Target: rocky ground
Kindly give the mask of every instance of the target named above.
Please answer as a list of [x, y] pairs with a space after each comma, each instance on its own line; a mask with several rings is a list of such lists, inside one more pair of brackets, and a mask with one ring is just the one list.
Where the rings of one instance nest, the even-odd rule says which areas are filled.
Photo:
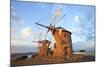
[[84, 62], [95, 61], [95, 57], [93, 56], [86, 56], [78, 54], [73, 54], [71, 58], [59, 57], [54, 58], [54, 57], [50, 55], [46, 57], [46, 58], [41, 60], [41, 58], [40, 60], [38, 56], [36, 56], [31, 58], [20, 60], [22, 59], [11, 60], [11, 66], [17, 66], [30, 65], [35, 65], [48, 64], [52, 64], [63, 63], [67, 63], [80, 62]]

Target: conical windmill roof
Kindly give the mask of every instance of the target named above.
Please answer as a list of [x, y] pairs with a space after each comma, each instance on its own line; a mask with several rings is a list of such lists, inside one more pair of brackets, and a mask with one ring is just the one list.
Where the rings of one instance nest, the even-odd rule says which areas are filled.
[[62, 27], [57, 27], [54, 29], [62, 29], [63, 32], [67, 32], [71, 34], [73, 34], [71, 32], [67, 30]]

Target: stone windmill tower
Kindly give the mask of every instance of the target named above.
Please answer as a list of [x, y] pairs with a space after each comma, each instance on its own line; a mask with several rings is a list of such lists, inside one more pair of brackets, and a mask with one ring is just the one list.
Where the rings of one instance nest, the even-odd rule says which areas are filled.
[[54, 31], [53, 35], [56, 41], [55, 45], [55, 49], [54, 54], [60, 56], [66, 56], [67, 58], [72, 56], [72, 44], [71, 35], [72, 33], [68, 31], [61, 27], [56, 27], [55, 29], [55, 33]]
[[[55, 39], [55, 41], [56, 41], [54, 45], [55, 45], [54, 51], [53, 52], [53, 56], [56, 57], [63, 57], [63, 56], [68, 58], [72, 56], [72, 51], [73, 53], [72, 49], [72, 45], [71, 34], [73, 34], [69, 31], [68, 31], [65, 29], [61, 27], [55, 27], [56, 24], [62, 19], [64, 19], [62, 18], [66, 15], [63, 15], [60, 19], [55, 22], [54, 25], [51, 23], [50, 26], [46, 26], [38, 23], [34, 23], [40, 26], [44, 27], [48, 29], [47, 34], [50, 30], [52, 34]], [[56, 13], [55, 18], [54, 16], [54, 20], [59, 14], [60, 16], [60, 10], [57, 10]]]
[[40, 40], [40, 36], [38, 41], [31, 41], [34, 43], [38, 43], [39, 45], [38, 49], [39, 51], [38, 55], [40, 60], [40, 61], [45, 60], [45, 59], [48, 54], [48, 48], [50, 44], [50, 41], [46, 40], [48, 39]]

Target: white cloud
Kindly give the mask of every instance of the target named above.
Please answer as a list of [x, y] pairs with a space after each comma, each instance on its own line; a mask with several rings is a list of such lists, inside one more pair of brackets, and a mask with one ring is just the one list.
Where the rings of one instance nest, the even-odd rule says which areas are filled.
[[14, 7], [12, 5], [11, 7], [11, 22], [19, 23], [23, 24], [25, 22], [21, 19], [20, 19], [19, 15], [18, 17], [17, 15]]
[[73, 28], [69, 30], [73, 33], [81, 34], [82, 30], [80, 27], [76, 27], [78, 28]]
[[74, 18], [74, 19], [76, 22], [80, 22], [80, 17], [76, 15]]
[[14, 45], [17, 46], [29, 46], [38, 47], [39, 46], [38, 43], [34, 43], [31, 41], [26, 40], [22, 39], [11, 39], [11, 45], [14, 46]]
[[25, 41], [21, 39], [11, 39], [11, 45], [23, 45], [28, 44], [27, 41]]
[[32, 36], [33, 34], [32, 33], [32, 29], [29, 27], [25, 27], [27, 28], [23, 28], [21, 31], [22, 38], [27, 38]]
[[84, 48], [88, 48], [86, 49], [90, 48], [94, 48], [95, 46], [95, 44], [91, 42], [89, 43], [87, 43], [87, 44], [82, 47]]

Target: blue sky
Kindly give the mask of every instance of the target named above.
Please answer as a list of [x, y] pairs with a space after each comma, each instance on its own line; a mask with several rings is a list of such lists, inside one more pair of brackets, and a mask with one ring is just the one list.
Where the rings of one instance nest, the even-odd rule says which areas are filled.
[[[55, 27], [60, 26], [72, 32], [72, 36], [73, 50], [77, 50], [82, 49], [94, 51], [95, 45], [95, 40], [94, 42], [95, 38], [95, 6], [79, 5], [68, 4], [64, 4], [44, 3], [26, 2], [19, 2], [11, 1], [11, 45], [14, 46], [25, 46], [36, 47], [37, 49], [38, 45], [39, 44], [33, 43], [32, 44], [32, 40], [39, 40], [40, 37], [41, 41], [43, 38], [44, 40], [45, 32], [48, 30], [44, 28], [36, 25], [33, 23], [37, 22], [48, 26], [52, 20], [56, 10], [59, 9], [61, 9], [61, 16], [58, 16], [58, 19], [65, 14], [66, 16], [56, 25], [57, 26]], [[51, 35], [49, 31], [48, 37], [46, 37], [50, 40], [52, 39], [50, 35]], [[14, 51], [14, 50], [15, 49], [11, 50]], [[40, 36], [41, 33], [41, 38]], [[34, 49], [33, 50], [34, 52]]]

